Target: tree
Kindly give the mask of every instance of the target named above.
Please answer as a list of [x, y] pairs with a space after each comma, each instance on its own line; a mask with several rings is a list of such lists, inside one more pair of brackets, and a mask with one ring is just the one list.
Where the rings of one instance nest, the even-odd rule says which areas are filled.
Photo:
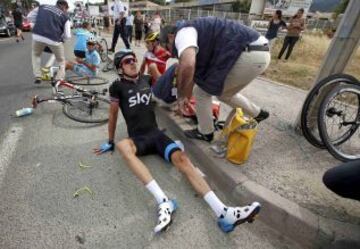
[[251, 0], [237, 0], [237, 1], [232, 3], [232, 8], [233, 12], [249, 13], [251, 4]]
[[345, 12], [346, 9], [348, 5], [349, 1], [350, 0], [342, 0], [339, 5], [335, 8], [334, 13], [334, 18], [335, 20], [337, 16]]

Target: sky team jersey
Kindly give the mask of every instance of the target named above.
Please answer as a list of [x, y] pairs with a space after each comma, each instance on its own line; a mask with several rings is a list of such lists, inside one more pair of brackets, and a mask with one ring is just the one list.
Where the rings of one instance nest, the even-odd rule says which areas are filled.
[[159, 46], [159, 47], [156, 52], [152, 53], [153, 52], [146, 52], [144, 56], [147, 65], [149, 65], [151, 63], [156, 63], [158, 69], [161, 74], [162, 74], [165, 72], [166, 68], [166, 62], [170, 57], [171, 59], [171, 53], [165, 49]]
[[158, 129], [155, 116], [153, 105], [151, 102], [151, 97], [152, 95], [150, 87], [150, 76], [141, 76], [136, 83], [123, 79], [118, 79], [112, 83], [109, 89], [110, 99], [113, 102], [117, 102], [121, 110], [127, 125], [129, 137], [133, 137], [145, 134], [154, 130]]
[[86, 44], [89, 37], [94, 35], [87, 30], [83, 29], [77, 29], [79, 30], [75, 30], [74, 34], [76, 35], [76, 42], [74, 48], [74, 50], [85, 51], [87, 48]]

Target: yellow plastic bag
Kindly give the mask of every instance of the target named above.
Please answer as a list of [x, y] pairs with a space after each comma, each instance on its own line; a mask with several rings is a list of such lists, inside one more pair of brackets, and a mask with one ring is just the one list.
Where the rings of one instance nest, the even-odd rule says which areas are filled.
[[226, 158], [231, 162], [235, 164], [241, 164], [247, 161], [250, 154], [257, 131], [257, 122], [252, 118], [245, 117], [241, 108], [236, 108], [234, 114], [229, 116], [229, 120], [225, 125], [223, 132], [223, 134], [227, 139], [227, 147]]

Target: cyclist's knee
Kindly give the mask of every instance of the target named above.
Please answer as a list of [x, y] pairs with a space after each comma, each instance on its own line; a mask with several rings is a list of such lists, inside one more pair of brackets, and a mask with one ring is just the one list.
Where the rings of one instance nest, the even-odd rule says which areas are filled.
[[116, 144], [116, 146], [119, 151], [124, 158], [129, 158], [127, 157], [131, 156], [135, 155], [136, 151], [136, 148], [132, 140], [128, 139], [124, 139], [122, 140]]

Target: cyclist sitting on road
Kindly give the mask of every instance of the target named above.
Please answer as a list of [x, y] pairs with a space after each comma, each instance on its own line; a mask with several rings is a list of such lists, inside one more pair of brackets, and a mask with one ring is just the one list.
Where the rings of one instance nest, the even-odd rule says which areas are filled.
[[144, 74], [147, 65], [148, 69], [148, 72], [151, 76], [152, 80], [152, 84], [154, 84], [159, 77], [165, 72], [166, 68], [166, 61], [171, 57], [171, 53], [161, 46], [159, 40], [159, 33], [157, 32], [150, 32], [150, 33], [146, 35], [145, 39], [146, 45], [148, 51], [145, 53], [143, 61], [140, 70], [140, 74]]
[[91, 37], [88, 38], [87, 43], [87, 49], [85, 55], [85, 59], [81, 59], [77, 58], [76, 62], [72, 62], [68, 61], [66, 63], [66, 68], [67, 70], [71, 70], [73, 71], [80, 76], [89, 77], [93, 77], [97, 75], [99, 64], [100, 66], [101, 59], [100, 61], [100, 56], [96, 50], [95, 48], [96, 44], [95, 38], [91, 36]]
[[230, 232], [238, 225], [244, 222], [252, 222], [255, 216], [260, 210], [260, 203], [254, 202], [250, 205], [242, 207], [228, 207], [220, 200], [210, 188], [204, 179], [178, 144], [168, 137], [164, 132], [160, 130], [157, 124], [155, 114], [151, 100], [152, 95], [150, 87], [150, 77], [140, 75], [137, 66], [137, 62], [135, 54], [130, 50], [122, 50], [115, 54], [114, 63], [120, 77], [112, 83], [109, 90], [111, 103], [110, 107], [108, 124], [109, 140], [93, 151], [99, 155], [108, 151], [114, 151], [114, 142], [118, 113], [119, 108], [120, 108], [126, 123], [129, 137], [123, 139], [116, 145], [127, 165], [146, 187], [155, 198], [159, 206], [158, 213], [158, 223], [154, 230], [157, 233], [163, 231], [170, 225], [173, 213], [177, 207], [176, 201], [168, 198], [158, 184], [154, 179], [145, 164], [137, 157], [152, 154], [157, 154], [169, 162], [173, 163], [177, 169], [185, 175], [193, 187], [204, 199], [215, 213], [218, 219], [218, 225], [225, 232]]
[[82, 28], [75, 30], [74, 34], [76, 35], [76, 42], [74, 48], [74, 54], [77, 58], [81, 58], [81, 59], [85, 58], [86, 54], [87, 44], [86, 45], [88, 38], [94, 35], [89, 31], [91, 30], [91, 26], [90, 23], [86, 22], [85, 21], [82, 25]]

